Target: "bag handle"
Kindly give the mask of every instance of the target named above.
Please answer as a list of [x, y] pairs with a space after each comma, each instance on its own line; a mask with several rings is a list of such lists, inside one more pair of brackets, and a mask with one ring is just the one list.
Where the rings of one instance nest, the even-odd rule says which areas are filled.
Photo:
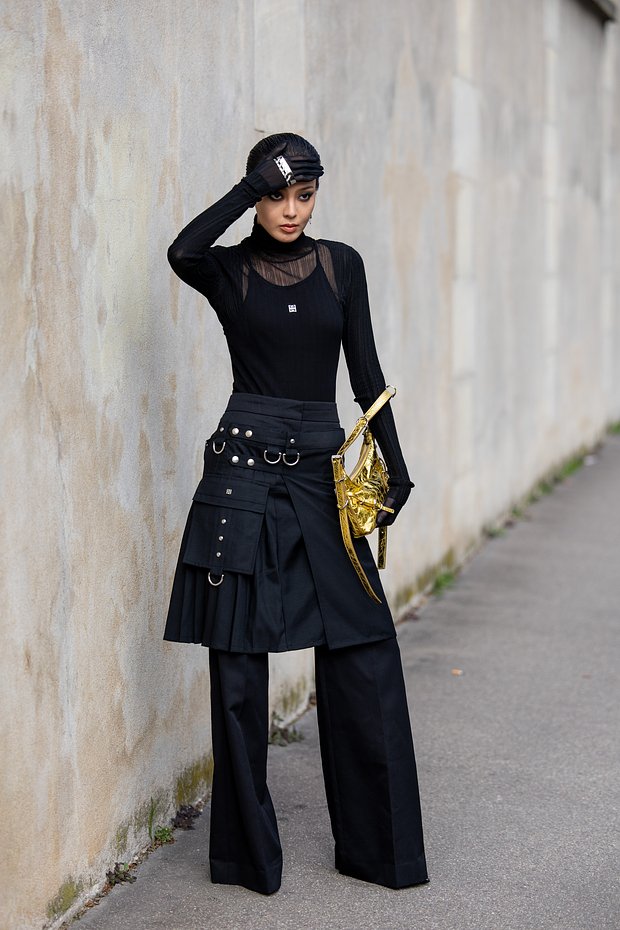
[[352, 431], [338, 451], [337, 455], [342, 456], [358, 437], [367, 426], [370, 420], [396, 393], [396, 388], [388, 385], [371, 406], [357, 421]]

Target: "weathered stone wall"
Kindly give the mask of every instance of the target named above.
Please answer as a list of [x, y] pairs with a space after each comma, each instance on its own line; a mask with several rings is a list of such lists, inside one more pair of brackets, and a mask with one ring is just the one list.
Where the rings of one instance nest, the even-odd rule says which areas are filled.
[[[318, 145], [326, 168], [311, 233], [352, 243], [365, 256], [378, 346], [387, 380], [400, 389], [393, 405], [417, 490], [392, 532], [386, 583], [395, 607], [405, 602], [417, 579], [451, 553], [458, 559], [486, 524], [511, 505], [550, 467], [599, 435], [607, 422], [620, 416], [619, 228], [620, 80], [616, 31], [575, 0], [394, 0], [379, 7], [371, 0], [217, 0], [171, 3], [3, 0], [0, 48], [3, 115], [2, 194], [3, 326], [0, 344], [3, 610], [1, 819], [5, 835], [0, 926], [28, 930], [52, 919], [137, 848], [180, 802], [195, 799], [211, 777], [207, 650], [161, 642], [166, 603], [183, 521], [200, 470], [202, 446], [231, 390], [230, 368], [221, 329], [206, 302], [175, 279], [164, 258], [167, 246], [181, 226], [241, 177], [247, 149], [263, 134], [286, 127], [304, 133]], [[272, 706], [282, 716], [304, 702], [311, 683], [311, 655], [301, 653], [275, 659]], [[338, 383], [343, 424], [356, 415], [343, 365]], [[221, 241], [236, 242], [250, 227], [247, 215]]]

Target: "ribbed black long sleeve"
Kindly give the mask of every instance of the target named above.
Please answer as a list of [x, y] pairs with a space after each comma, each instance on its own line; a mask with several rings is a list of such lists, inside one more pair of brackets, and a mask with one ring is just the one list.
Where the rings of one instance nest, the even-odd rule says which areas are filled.
[[[341, 310], [341, 339], [354, 395], [362, 410], [367, 409], [387, 384], [377, 354], [372, 326], [364, 266], [360, 256], [351, 246], [327, 240], [314, 240], [303, 234], [292, 243], [281, 243], [273, 239], [259, 226], [237, 246], [223, 247], [214, 244], [227, 228], [264, 195], [260, 176], [252, 174], [237, 184], [223, 197], [187, 224], [168, 249], [168, 259], [175, 273], [186, 283], [204, 295], [215, 309], [233, 354], [237, 335], [242, 329], [244, 300], [246, 295], [249, 264], [260, 266], [262, 276], [286, 287], [282, 282], [288, 277], [293, 283], [310, 275], [323, 248], [328, 250], [331, 268], [325, 269]], [[406, 499], [412, 486], [400, 446], [391, 407], [387, 403], [373, 420], [372, 429], [380, 445], [390, 476], [390, 493], [400, 508]], [[300, 399], [335, 399], [324, 392], [333, 392], [336, 371], [323, 369], [320, 362], [314, 366], [310, 384], [307, 375], [297, 395], [286, 378], [287, 393], [278, 396], [296, 396]], [[277, 330], [273, 337], [273, 357], [270, 366], [271, 377], [282, 363]], [[300, 353], [304, 352], [303, 327], [300, 320]], [[325, 336], [325, 340], [334, 338], [333, 326]], [[325, 358], [331, 361], [333, 357], [326, 345]], [[321, 338], [314, 328], [312, 339]], [[305, 325], [312, 326], [311, 317]]]

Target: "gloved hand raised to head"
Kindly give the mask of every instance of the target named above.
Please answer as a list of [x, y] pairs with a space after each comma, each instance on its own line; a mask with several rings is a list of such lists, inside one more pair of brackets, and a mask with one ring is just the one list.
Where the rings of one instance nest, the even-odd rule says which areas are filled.
[[310, 180], [321, 177], [324, 172], [323, 167], [315, 160], [310, 159], [307, 155], [286, 155], [287, 143], [283, 143], [267, 158], [260, 162], [254, 170], [247, 174], [244, 179], [254, 192], [257, 201], [268, 194], [273, 193], [302, 180]]

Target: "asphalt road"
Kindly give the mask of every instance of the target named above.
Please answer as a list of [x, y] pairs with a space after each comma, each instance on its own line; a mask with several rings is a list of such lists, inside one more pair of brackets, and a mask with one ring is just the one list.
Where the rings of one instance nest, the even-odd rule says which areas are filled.
[[155, 852], [139, 867], [135, 884], [118, 886], [73, 927], [79, 930], [398, 930], [620, 930], [620, 761], [620, 437], [611, 437], [593, 465], [584, 467], [527, 510], [526, 518], [486, 544], [442, 597], [433, 599], [418, 616], [398, 628], [407, 678], [421, 788], [430, 884], [397, 892], [341, 876], [335, 872], [321, 777], [315, 713], [309, 711], [298, 725], [306, 739], [270, 750], [270, 785], [278, 814], [285, 859], [282, 889], [269, 899], [235, 886], [213, 886], [208, 879], [208, 807], [193, 831], [176, 831], [177, 842]]

